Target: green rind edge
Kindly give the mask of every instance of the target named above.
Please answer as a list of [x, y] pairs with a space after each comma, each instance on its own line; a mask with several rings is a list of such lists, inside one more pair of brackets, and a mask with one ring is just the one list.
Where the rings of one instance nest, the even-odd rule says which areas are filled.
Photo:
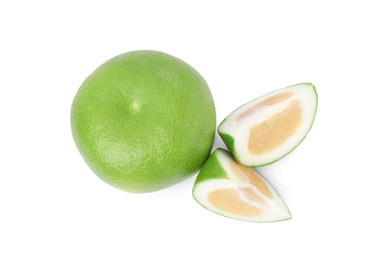
[[218, 157], [218, 153], [224, 151], [223, 149], [219, 148], [217, 148], [209, 157], [205, 163], [202, 167], [195, 181], [194, 187], [196, 186], [195, 185], [201, 182], [211, 179], [221, 179], [226, 178], [228, 177], [223, 167], [220, 162]]
[[272, 221], [256, 221], [240, 219], [231, 217], [221, 214], [206, 207], [198, 201], [197, 201], [195, 197], [194, 196], [195, 201], [205, 209], [208, 211], [223, 217], [231, 220], [244, 222], [251, 223], [274, 223], [286, 221], [292, 219], [292, 215], [291, 214], [289, 210], [290, 217], [281, 219], [277, 219]]
[[218, 128], [217, 131], [220, 136], [222, 140], [225, 144], [230, 152], [232, 153], [235, 158], [236, 156], [236, 152], [234, 142], [234, 138], [230, 135], [228, 133], [220, 132], [220, 131]]

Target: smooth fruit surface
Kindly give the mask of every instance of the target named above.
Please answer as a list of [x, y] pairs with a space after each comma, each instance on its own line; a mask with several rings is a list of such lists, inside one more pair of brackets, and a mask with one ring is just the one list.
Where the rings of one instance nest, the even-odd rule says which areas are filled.
[[276, 161], [287, 155], [301, 143], [311, 128], [314, 120], [317, 108], [317, 94], [314, 86], [309, 83], [302, 83], [275, 91], [252, 101], [233, 111], [218, 127], [218, 132], [225, 143], [236, 159], [243, 165], [253, 167], [266, 165]]
[[150, 192], [170, 186], [192, 175], [201, 167], [209, 155], [213, 142], [216, 124], [216, 117], [213, 99], [206, 82], [196, 70], [182, 60], [161, 52], [153, 51], [135, 51], [119, 55], [101, 65], [85, 80], [75, 96], [71, 110], [71, 124], [74, 140], [82, 156], [96, 175], [109, 184], [124, 190], [134, 192]]
[[274, 222], [291, 218], [290, 212], [285, 204], [273, 187], [260, 175], [253, 169], [241, 165], [236, 162], [229, 152], [222, 149], [217, 149], [212, 154], [202, 168], [195, 182], [193, 189], [193, 196], [196, 201], [208, 210], [227, 217], [245, 221], [256, 222]]

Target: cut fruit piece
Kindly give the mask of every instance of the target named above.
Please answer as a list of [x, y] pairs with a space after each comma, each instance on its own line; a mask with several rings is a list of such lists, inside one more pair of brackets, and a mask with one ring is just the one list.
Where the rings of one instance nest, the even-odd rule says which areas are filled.
[[195, 182], [193, 189], [193, 198], [200, 204], [207, 209], [223, 216], [240, 220], [255, 222], [272, 222], [289, 219], [291, 218], [290, 212], [284, 202], [270, 184], [265, 180], [253, 169], [242, 166], [236, 162], [229, 152], [219, 148], [218, 147], [205, 163], [200, 172]]
[[318, 100], [316, 91], [314, 85], [307, 83], [302, 83], [275, 91], [252, 101], [233, 111], [218, 127], [218, 132], [221, 137], [235, 158], [240, 164], [251, 167], [256, 167], [266, 165], [276, 161], [287, 155], [302, 142], [311, 128], [316, 114]]

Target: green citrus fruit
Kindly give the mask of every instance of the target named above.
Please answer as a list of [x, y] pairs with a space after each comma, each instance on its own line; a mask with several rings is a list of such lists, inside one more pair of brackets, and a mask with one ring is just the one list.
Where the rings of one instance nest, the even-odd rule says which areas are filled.
[[309, 83], [302, 83], [275, 91], [252, 101], [242, 106], [231, 113], [218, 127], [218, 132], [223, 140], [238, 162], [243, 165], [253, 167], [266, 165], [281, 159], [297, 147], [304, 139], [311, 128], [314, 120], [317, 108], [317, 94], [314, 86]]
[[213, 99], [206, 82], [196, 70], [181, 60], [165, 53], [154, 51], [135, 51], [119, 55], [101, 65], [83, 82], [74, 99], [71, 111], [71, 124], [74, 140], [82, 156], [96, 175], [106, 182], [118, 188], [132, 192], [149, 192], [165, 188], [183, 180], [195, 173], [203, 164], [209, 155], [213, 142], [216, 124], [216, 117]]
[[200, 204], [207, 209], [221, 215], [235, 219], [253, 222], [272, 222], [289, 219], [291, 218], [290, 212], [281, 198], [271, 185], [260, 175], [253, 169], [238, 164], [228, 152], [222, 149], [217, 149], [212, 154], [202, 168], [195, 182], [193, 189], [193, 198]]

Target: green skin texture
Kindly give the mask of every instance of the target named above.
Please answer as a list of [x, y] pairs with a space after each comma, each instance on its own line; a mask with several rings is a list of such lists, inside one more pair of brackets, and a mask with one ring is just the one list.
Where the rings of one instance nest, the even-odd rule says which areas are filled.
[[[230, 155], [231, 154], [227, 151], [218, 147], [210, 156], [209, 158], [203, 166], [195, 181], [192, 192], [192, 195], [195, 201], [204, 208], [215, 213], [219, 215], [230, 219], [234, 219], [234, 218], [223, 215], [206, 207], [206, 206], [199, 202], [195, 196], [195, 190], [197, 185], [202, 182], [215, 179], [228, 179], [228, 176], [222, 165], [219, 160], [218, 155], [220, 153], [226, 153]], [[280, 219], [271, 222], [277, 222], [287, 220], [292, 218]], [[235, 219], [238, 220], [248, 222], [252, 222], [248, 220]], [[255, 223], [260, 223], [258, 222], [252, 221]], [[232, 160], [234, 160], [232, 156]], [[291, 212], [290, 215], [291, 217]]]
[[[318, 95], [316, 89], [314, 85], [310, 83], [302, 83], [291, 86], [285, 88], [285, 89], [299, 85], [303, 84], [307, 86], [312, 88], [312, 89], [315, 94], [316, 100], [316, 104], [314, 116], [309, 129], [308, 130], [305, 135], [300, 142], [289, 151], [281, 156], [271, 161], [263, 163], [264, 164], [254, 165], [250, 165], [244, 164], [240, 158], [240, 154], [238, 154], [235, 148], [234, 139], [234, 137], [233, 137], [227, 133], [222, 132], [218, 127], [217, 131], [221, 138], [228, 148], [232, 153], [237, 162], [245, 166], [254, 168], [268, 165], [280, 160], [289, 154], [299, 146], [303, 141], [304, 140], [311, 129], [315, 118], [318, 106]], [[220, 123], [222, 124], [229, 116]], [[259, 99], [257, 98], [247, 103], [249, 103], [253, 101], [257, 99]], [[236, 109], [236, 110], [242, 107], [242, 106]], [[270, 94], [274, 92], [269, 93]]]
[[122, 54], [113, 58], [100, 66], [85, 80], [75, 96], [71, 110], [71, 127], [75, 143], [84, 159], [96, 175], [104, 181], [122, 190], [133, 192], [149, 192], [166, 188], [191, 176], [203, 165], [210, 153], [213, 143], [216, 124], [215, 108], [212, 96], [206, 82], [196, 70], [181, 60], [165, 53], [154, 51], [135, 51]]
[[212, 179], [227, 179], [228, 177], [223, 167], [219, 162], [218, 153], [224, 152], [228, 153], [225, 149], [217, 148], [210, 156], [206, 162], [203, 166], [195, 181], [195, 184]]

